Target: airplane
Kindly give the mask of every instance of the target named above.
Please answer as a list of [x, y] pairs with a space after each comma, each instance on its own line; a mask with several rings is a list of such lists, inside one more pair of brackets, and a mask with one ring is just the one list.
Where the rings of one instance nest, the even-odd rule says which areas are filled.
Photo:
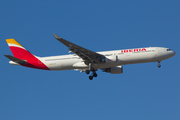
[[164, 60], [173, 57], [176, 53], [170, 49], [169, 48], [161, 47], [154, 47], [136, 48], [130, 49], [116, 50], [110, 51], [94, 52], [92, 51], [77, 45], [62, 38], [55, 34], [54, 35], [55, 38], [66, 46], [68, 47], [69, 53], [75, 53], [73, 54], [56, 56], [44, 57], [39, 57], [32, 54], [27, 50], [13, 38], [9, 39], [5, 39], [12, 52], [14, 56], [8, 55], [3, 55], [12, 61], [8, 62], [13, 65], [21, 65], [21, 66], [33, 68], [45, 70], [72, 70], [70, 69], [79, 70], [88, 74], [92, 73], [89, 77], [90, 80], [97, 76], [96, 70], [100, 69], [104, 72], [114, 74], [122, 74], [123, 72], [123, 65], [130, 64], [143, 63], [154, 62], [158, 62], [158, 66], [160, 69], [161, 65], [160, 64], [162, 60]]

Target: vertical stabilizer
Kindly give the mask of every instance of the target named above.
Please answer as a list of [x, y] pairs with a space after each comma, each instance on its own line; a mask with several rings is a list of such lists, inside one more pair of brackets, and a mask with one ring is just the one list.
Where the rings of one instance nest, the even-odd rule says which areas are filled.
[[19, 64], [23, 66], [34, 68], [39, 69], [49, 70], [49, 69], [42, 61], [38, 59], [39, 58], [35, 56], [28, 51], [20, 44], [14, 39], [13, 38], [11, 39], [6, 39], [6, 41], [12, 52], [14, 56], [14, 57], [10, 55], [6, 55], [4, 56], [13, 61], [13, 65], [15, 63]]
[[12, 52], [14, 56], [15, 57], [21, 59], [26, 59], [30, 57], [30, 59], [33, 55], [28, 51], [20, 44], [14, 39], [13, 38], [11, 39], [6, 39], [6, 41]]

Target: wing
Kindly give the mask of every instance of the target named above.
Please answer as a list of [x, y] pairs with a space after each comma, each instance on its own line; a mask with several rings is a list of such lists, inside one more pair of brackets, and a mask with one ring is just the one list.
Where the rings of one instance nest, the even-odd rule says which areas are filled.
[[54, 37], [59, 41], [68, 47], [70, 51], [77, 55], [84, 60], [85, 64], [89, 65], [87, 64], [92, 63], [102, 63], [102, 58], [103, 60], [104, 56], [95, 52], [89, 50], [79, 46], [66, 40], [62, 38], [61, 38], [55, 34], [54, 33]]

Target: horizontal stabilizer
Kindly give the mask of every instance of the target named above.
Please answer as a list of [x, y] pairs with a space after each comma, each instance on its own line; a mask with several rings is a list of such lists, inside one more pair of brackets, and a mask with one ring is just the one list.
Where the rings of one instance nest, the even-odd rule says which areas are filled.
[[28, 63], [24, 60], [19, 59], [10, 55], [3, 55], [14, 62], [21, 64], [25, 64]]

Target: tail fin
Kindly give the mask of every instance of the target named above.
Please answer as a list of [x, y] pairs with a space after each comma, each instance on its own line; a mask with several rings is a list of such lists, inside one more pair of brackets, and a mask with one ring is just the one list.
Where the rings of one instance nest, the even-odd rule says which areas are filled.
[[4, 56], [11, 60], [13, 61], [10, 61], [10, 64], [15, 64], [13, 65], [19, 64], [23, 66], [34, 68], [38, 69], [51, 70], [40, 60], [39, 60], [37, 56], [35, 56], [28, 51], [20, 44], [14, 39], [6, 39], [6, 41], [10, 48], [14, 56], [14, 57], [10, 55], [6, 55]]
[[32, 57], [34, 57], [34, 55], [33, 55], [28, 51], [20, 44], [14, 39], [6, 39], [6, 41], [12, 52], [14, 56], [15, 57], [21, 59], [28, 59]]

